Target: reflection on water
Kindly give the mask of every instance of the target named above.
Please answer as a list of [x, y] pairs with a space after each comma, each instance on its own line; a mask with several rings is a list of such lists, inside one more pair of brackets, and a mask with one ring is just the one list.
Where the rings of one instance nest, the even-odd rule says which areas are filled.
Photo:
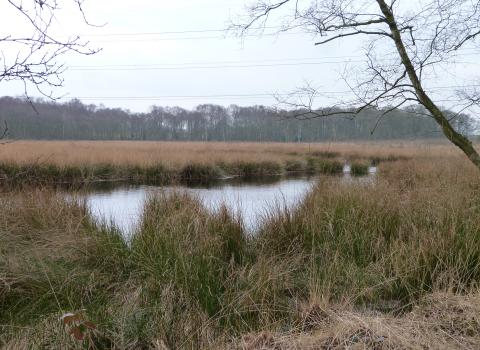
[[290, 207], [301, 200], [314, 183], [314, 179], [303, 178], [278, 181], [274, 184], [246, 184], [242, 185], [228, 184], [221, 186], [202, 188], [195, 188], [180, 186], [167, 186], [163, 187], [151, 186], [135, 186], [123, 187], [107, 192], [94, 192], [86, 195], [87, 204], [94, 216], [98, 219], [107, 220], [112, 222], [127, 235], [131, 235], [138, 223], [145, 200], [150, 195], [160, 191], [185, 191], [199, 198], [206, 207], [211, 210], [217, 209], [221, 204], [225, 204], [234, 214], [238, 215], [243, 219], [246, 229], [250, 232], [254, 231], [266, 209], [270, 206], [278, 204]]
[[[226, 181], [209, 186], [164, 186], [128, 185], [93, 190], [85, 194], [86, 202], [93, 216], [97, 219], [113, 223], [117, 227], [129, 238], [138, 225], [145, 200], [150, 195], [160, 191], [185, 191], [199, 198], [207, 209], [216, 210], [221, 204], [225, 204], [234, 214], [241, 217], [248, 232], [254, 232], [259, 226], [268, 209], [275, 205], [289, 208], [294, 206], [301, 200], [312, 187], [317, 178], [309, 177], [290, 179], [276, 179], [262, 182]], [[338, 181], [358, 181], [362, 183], [370, 183], [373, 179], [372, 175], [361, 178], [354, 178], [346, 174]]]

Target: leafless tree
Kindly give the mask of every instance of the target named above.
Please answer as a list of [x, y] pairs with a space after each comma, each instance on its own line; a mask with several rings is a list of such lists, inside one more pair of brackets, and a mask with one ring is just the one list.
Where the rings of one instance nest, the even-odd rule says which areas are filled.
[[[73, 5], [81, 18], [86, 24], [91, 26], [86, 17], [83, 4], [84, 0], [6, 0], [5, 6], [10, 7], [18, 17], [18, 22], [25, 24], [25, 34], [0, 33], [0, 83], [10, 81], [19, 81], [23, 83], [25, 95], [28, 100], [28, 87], [32, 86], [42, 95], [50, 99], [55, 99], [53, 89], [63, 85], [62, 75], [66, 69], [59, 59], [67, 53], [72, 52], [83, 55], [92, 55], [100, 50], [89, 47], [89, 43], [83, 40], [77, 35], [70, 37], [64, 37], [54, 32], [53, 27], [59, 13], [62, 9], [61, 5]], [[9, 132], [6, 125], [0, 133], [1, 138], [5, 138]]]
[[456, 114], [452, 117], [443, 112], [439, 99], [429, 84], [436, 75], [438, 69], [444, 69], [455, 62], [466, 49], [478, 52], [478, 40], [480, 36], [480, 0], [429, 0], [416, 2], [403, 0], [261, 0], [247, 7], [246, 16], [234, 27], [243, 34], [249, 31], [266, 29], [267, 21], [280, 20], [279, 26], [281, 31], [300, 29], [313, 34], [316, 39], [315, 45], [323, 45], [333, 41], [354, 37], [362, 37], [366, 45], [365, 49], [366, 65], [361, 75], [355, 74], [354, 82], [349, 84], [356, 97], [348, 102], [356, 107], [347, 111], [336, 108], [321, 110], [312, 109], [312, 97], [315, 90], [309, 89], [310, 94], [306, 101], [295, 105], [304, 107], [305, 112], [301, 117], [308, 118], [344, 114], [355, 114], [367, 108], [380, 108], [383, 112], [379, 118], [396, 108], [408, 105], [419, 104], [424, 107], [427, 115], [435, 120], [447, 138], [464, 152], [473, 163], [480, 169], [480, 156], [470, 140], [452, 126], [453, 119], [466, 109], [479, 104], [480, 94], [474, 85], [464, 85], [461, 91], [455, 91]]

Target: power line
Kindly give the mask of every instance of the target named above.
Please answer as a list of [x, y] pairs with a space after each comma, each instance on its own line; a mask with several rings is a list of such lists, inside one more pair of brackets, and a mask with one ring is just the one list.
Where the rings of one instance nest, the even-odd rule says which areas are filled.
[[289, 58], [254, 60], [248, 60], [218, 61], [204, 61], [176, 63], [163, 63], [141, 64], [116, 64], [94, 65], [78, 65], [68, 66], [71, 68], [99, 68], [118, 67], [157, 66], [175, 66], [194, 65], [227, 64], [239, 64], [254, 63], [273, 62], [296, 61], [308, 61], [322, 59], [346, 59], [350, 58], [354, 59], [363, 58], [364, 56], [344, 56], [309, 57]]
[[[326, 61], [304, 62], [310, 60], [314, 60], [316, 58], [307, 58], [276, 60], [242, 61], [224, 61], [197, 63], [180, 63], [174, 64], [170, 63], [160, 64], [136, 64], [114, 65], [69, 66], [69, 71], [126, 71], [159, 70], [174, 70], [197, 69], [222, 69], [245, 68], [279, 67], [321, 65], [328, 64], [355, 63], [364, 62], [366, 61], [363, 59], [353, 59], [354, 58], [359, 58], [362, 56], [351, 56], [352, 59]], [[452, 62], [447, 61], [440, 63], [449, 64], [478, 64], [477, 62], [459, 61]], [[337, 56], [340, 58], [345, 58], [349, 56]], [[287, 62], [289, 61], [303, 61], [303, 62]], [[242, 62], [259, 62], [257, 63], [244, 63]], [[467, 53], [461, 56], [469, 56]], [[268, 62], [277, 62], [275, 63], [266, 63]]]
[[[211, 28], [209, 29], [195, 29], [189, 30], [167, 31], [145, 32], [133, 32], [127, 33], [129, 32], [119, 33], [101, 33], [83, 34], [80, 36], [89, 37], [107, 37], [114, 36], [112, 37], [121, 36], [141, 36], [160, 35], [183, 34], [202, 33], [223, 32], [227, 32], [230, 30], [227, 28]], [[266, 26], [261, 29], [265, 30], [275, 29], [280, 30], [284, 28], [280, 26]]]
[[[279, 29], [275, 32], [268, 32], [266, 33], [262, 31], [255, 33], [245, 33], [240, 36], [227, 35], [229, 29], [217, 29], [195, 30], [174, 31], [152, 32], [113, 33], [107, 34], [87, 34], [81, 36], [88, 37], [112, 37], [116, 39], [105, 40], [107, 39], [94, 40], [99, 43], [131, 42], [167, 41], [198, 40], [208, 40], [215, 39], [219, 40], [234, 39], [240, 39], [246, 37], [258, 37], [256, 38], [270, 37], [303, 35], [309, 35], [314, 38], [320, 34], [309, 31], [281, 31], [282, 27], [266, 27], [263, 29]], [[165, 35], [182, 34], [194, 34], [196, 33], [224, 33], [224, 35], [196, 36], [161, 37]], [[139, 36], [150, 36], [150, 38], [138, 39]], [[161, 36], [159, 37], [151, 37], [153, 36]], [[122, 36], [128, 39], [121, 38]]]
[[[189, 30], [167, 31], [145, 32], [139, 32], [107, 33], [101, 33], [81, 34], [80, 37], [119, 37], [123, 36], [127, 37], [148, 36], [157, 36], [177, 34], [213, 33], [226, 33], [234, 31], [236, 29], [224, 28], [212, 28], [210, 29], [195, 29]], [[264, 26], [266, 27], [257, 28], [257, 33], [250, 33], [242, 34], [241, 37], [253, 37], [288, 35], [302, 35], [309, 34], [313, 36], [320, 34], [309, 31], [293, 32], [289, 31], [285, 31], [283, 26]], [[192, 37], [166, 38], [154, 38], [145, 40], [145, 41], [154, 40], [185, 40], [208, 39], [213, 39], [217, 38], [225, 40], [226, 36], [214, 36], [202, 37], [194, 36]], [[265, 33], [264, 30], [278, 30], [277, 32], [269, 33]], [[231, 36], [228, 38], [240, 38], [240, 36]], [[464, 50], [476, 50], [474, 49], [462, 49], [457, 51], [458, 52]], [[109, 40], [108, 40], [100, 42], [114, 42]]]
[[119, 33], [108, 33], [86, 34], [82, 34], [81, 37], [107, 37], [130, 36], [145, 36], [160, 35], [183, 34], [205, 33], [222, 32], [226, 32], [226, 29], [205, 29], [203, 30], [192, 30], [170, 31], [148, 32], [135, 32], [127, 33], [129, 32]]
[[[247, 98], [258, 98], [293, 97], [298, 96], [296, 97], [308, 96], [307, 94], [299, 92], [294, 93], [281, 93], [283, 94], [268, 93], [232, 94], [216, 94], [194, 95], [169, 95], [147, 96], [91, 96], [77, 97], [75, 98], [86, 100], [140, 100], [138, 101], [147, 100], [174, 99], [203, 99], [212, 98], [216, 99]], [[426, 90], [433, 91], [437, 90], [472, 87], [480, 87], [480, 84], [473, 84], [471, 85], [445, 86], [427, 87]], [[353, 92], [345, 89], [344, 91], [319, 91], [317, 96], [327, 97], [331, 95], [341, 94], [345, 95]], [[442, 101], [461, 101], [461, 99], [457, 100], [439, 100]], [[67, 97], [63, 98], [67, 100]]]
[[273, 33], [264, 33], [256, 34], [252, 33], [244, 34], [240, 37], [240, 36], [219, 35], [211, 36], [198, 36], [160, 37], [144, 38], [140, 39], [136, 38], [128, 38], [108, 39], [110, 40], [103, 39], [99, 40], [95, 40], [95, 43], [111, 43], [136, 42], [168, 41], [198, 40], [210, 40], [214, 39], [219, 40], [230, 40], [235, 39], [240, 40], [246, 37], [255, 37], [261, 39], [266, 37], [293, 36], [302, 36], [308, 35], [313, 38], [317, 37], [320, 34], [304, 31], [294, 32], [286, 31], [284, 32], [280, 31]]
[[[76, 97], [79, 99], [86, 99], [91, 100], [95, 99], [102, 100], [123, 100], [121, 99], [130, 100], [148, 100], [185, 98], [187, 99], [208, 98], [255, 98], [274, 97], [275, 94], [270, 93], [253, 93], [251, 94], [220, 94], [198, 95], [171, 95], [149, 96], [106, 96]], [[288, 96], [297, 95], [299, 94], [276, 94], [278, 96]], [[346, 93], [339, 91], [337, 92], [330, 92], [333, 93]]]
[[350, 61], [332, 61], [310, 62], [282, 63], [278, 63], [262, 64], [263, 63], [256, 64], [234, 65], [217, 65], [191, 66], [167, 67], [144, 67], [140, 66], [120, 68], [73, 68], [68, 70], [75, 71], [130, 71], [153, 70], [174, 70], [197, 69], [215, 69], [238, 68], [250, 68], [273, 67], [303, 66], [315, 65], [330, 64], [346, 63], [351, 62], [364, 62], [359, 60], [352, 60]]
[[[103, 39], [94, 41], [97, 43], [136, 42], [166, 41], [198, 40], [210, 40], [215, 39], [219, 40], [236, 39], [240, 39], [240, 37], [234, 36], [230, 36], [226, 35], [204, 36], [189, 36], [167, 37], [154, 37], [142, 39], [134, 38], [130, 38], [108, 39], [110, 40]], [[242, 35], [242, 37], [255, 37], [259, 38], [268, 37], [289, 36], [302, 35], [310, 34], [307, 32], [276, 32], [274, 33], [267, 33], [255, 34], [251, 33]]]

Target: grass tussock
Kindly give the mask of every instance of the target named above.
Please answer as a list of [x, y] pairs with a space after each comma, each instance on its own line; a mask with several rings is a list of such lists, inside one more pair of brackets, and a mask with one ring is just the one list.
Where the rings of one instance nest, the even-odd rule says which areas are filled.
[[52, 316], [52, 309], [58, 314], [66, 310], [79, 310], [90, 304], [89, 310], [98, 315], [104, 310], [103, 306], [111, 295], [111, 291], [124, 280], [124, 268], [127, 246], [114, 231], [95, 226], [90, 220], [84, 207], [70, 202], [49, 192], [39, 190], [28, 194], [11, 194], [7, 197], [3, 196], [0, 201], [2, 216], [0, 232], [0, 310], [0, 323], [11, 331], [10, 327], [20, 327], [43, 322], [44, 318]]
[[182, 181], [192, 182], [193, 181], [206, 181], [219, 179], [223, 175], [221, 169], [215, 166], [204, 164], [188, 164], [181, 169], [179, 176]]
[[251, 161], [249, 162], [242, 162], [232, 165], [233, 172], [243, 178], [248, 179], [264, 177], [264, 176], [281, 175], [284, 169], [282, 164], [270, 161], [266, 161], [258, 162]]
[[220, 296], [225, 289], [224, 282], [230, 271], [242, 262], [245, 244], [241, 223], [232, 218], [226, 209], [222, 208], [215, 214], [209, 214], [203, 206], [196, 200], [184, 194], [174, 194], [170, 196], [165, 195], [154, 197], [148, 202], [143, 214], [143, 221], [132, 243], [132, 252], [138, 264], [137, 268], [139, 276], [150, 285], [150, 291], [154, 294], [159, 290], [161, 285], [169, 284], [191, 295], [204, 309], [210, 315], [216, 314], [220, 308]]
[[478, 190], [467, 189], [460, 195], [424, 189], [415, 184], [406, 192], [401, 181], [399, 186], [383, 180], [374, 186], [354, 187], [347, 184], [343, 185], [327, 180], [317, 187], [296, 211], [275, 212], [260, 234], [257, 244], [262, 255], [281, 258], [304, 256], [304, 260], [299, 262], [306, 280], [315, 281], [315, 293], [332, 300], [382, 304], [378, 301], [398, 301], [404, 306], [424, 293], [439, 289], [451, 288], [460, 293], [476, 285], [480, 276], [480, 236], [480, 216], [478, 210]]
[[351, 174], [355, 176], [364, 176], [368, 174], [369, 170], [369, 165], [364, 163], [355, 162], [351, 164]]
[[[0, 195], [0, 339], [0, 347], [7, 349], [56, 349], [60, 348], [143, 349], [306, 349], [315, 346], [327, 349], [360, 348], [390, 349], [443, 348], [477, 348], [480, 344], [480, 301], [478, 289], [480, 278], [480, 182], [477, 172], [462, 158], [449, 158], [445, 162], [417, 160], [384, 163], [375, 183], [351, 183], [332, 178], [323, 179], [297, 208], [273, 207], [257, 235], [246, 236], [242, 222], [223, 207], [214, 212], [209, 211], [195, 198], [180, 192], [153, 196], [145, 204], [140, 225], [128, 245], [117, 230], [93, 223], [85, 206], [48, 190], [13, 192]], [[72, 327], [58, 318], [67, 312], [83, 315], [77, 322], [95, 327], [83, 327], [81, 341], [68, 332]]]
[[327, 174], [330, 175], [341, 174], [343, 171], [343, 163], [339, 160], [333, 159], [329, 159], [307, 158], [307, 166], [308, 172], [313, 173]]

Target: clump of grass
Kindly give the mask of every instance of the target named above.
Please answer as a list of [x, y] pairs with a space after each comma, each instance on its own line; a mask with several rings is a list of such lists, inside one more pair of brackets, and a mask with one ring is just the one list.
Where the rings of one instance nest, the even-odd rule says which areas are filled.
[[270, 329], [296, 329], [298, 325], [298, 318], [294, 305], [300, 301], [298, 291], [300, 287], [299, 283], [303, 283], [301, 277], [303, 260], [301, 255], [296, 257], [288, 256], [263, 256], [254, 248], [254, 259], [232, 271], [226, 282], [226, 289], [222, 296], [222, 308], [218, 315], [221, 323], [231, 334], [238, 335], [255, 330]]
[[57, 177], [53, 176], [44, 177], [44, 181], [47, 180], [52, 180], [59, 179], [65, 181], [75, 182], [79, 180], [83, 181], [83, 179], [87, 178], [86, 172], [84, 167], [73, 166], [71, 165], [67, 165], [60, 169], [62, 170], [58, 169]]
[[343, 165], [340, 161], [336, 160], [328, 160], [330, 161], [325, 160], [321, 160], [318, 164], [318, 168], [320, 173], [327, 174], [339, 174], [343, 172]]
[[238, 175], [243, 178], [248, 179], [258, 177], [262, 177], [276, 175], [281, 175], [283, 172], [283, 168], [281, 164], [276, 162], [263, 161], [261, 162], [238, 162], [232, 165], [232, 170]]
[[414, 194], [417, 189], [404, 193], [396, 186], [389, 183], [379, 183], [373, 188], [334, 184], [326, 180], [311, 194], [297, 211], [274, 215], [263, 229], [259, 237], [262, 254], [269, 256], [305, 256], [303, 272], [306, 284], [316, 280], [316, 292], [338, 301], [350, 297], [357, 302], [377, 302], [381, 300], [400, 300], [405, 304], [425, 293], [440, 288], [453, 288], [458, 291], [465, 290], [476, 284], [480, 277], [480, 238], [477, 233], [480, 228], [480, 217], [477, 212], [478, 198], [465, 191], [461, 194], [426, 192]]
[[144, 180], [157, 182], [164, 183], [170, 182], [175, 176], [173, 171], [162, 164], [158, 163], [159, 164], [155, 164], [145, 167], [138, 166], [133, 166], [136, 171], [129, 170], [128, 173], [132, 174], [139, 174], [133, 178], [136, 182]]
[[182, 181], [205, 181], [214, 180], [219, 178], [223, 175], [221, 171], [218, 167], [205, 164], [197, 164], [193, 163], [187, 165], [180, 170], [179, 176]]
[[327, 159], [307, 158], [307, 168], [310, 173], [317, 173], [334, 175], [335, 174], [341, 174], [343, 171], [343, 164], [339, 160], [331, 159], [333, 160]]
[[285, 170], [286, 172], [299, 173], [305, 172], [307, 166], [306, 162], [299, 160], [288, 160], [285, 164]]
[[369, 166], [367, 164], [355, 162], [351, 164], [351, 166], [350, 170], [352, 175], [357, 176], [362, 176], [367, 175], [369, 170]]
[[[31, 323], [49, 314], [63, 310], [78, 310], [87, 305], [105, 302], [108, 297], [107, 289], [122, 281], [124, 260], [128, 254], [126, 245], [114, 229], [95, 227], [88, 218], [85, 207], [72, 202], [67, 202], [62, 198], [47, 191], [36, 191], [26, 195], [13, 194], [9, 199], [2, 198], [0, 202], [3, 218], [0, 239], [0, 304], [3, 310], [0, 316], [0, 323], [5, 324], [12, 322], [22, 325]], [[93, 308], [95, 313], [101, 311], [96, 308], [99, 304]]]
[[208, 314], [212, 315], [219, 311], [219, 297], [225, 287], [224, 281], [228, 274], [229, 269], [242, 261], [245, 249], [245, 241], [241, 224], [233, 219], [225, 208], [220, 209], [217, 214], [209, 214], [198, 201], [184, 194], [178, 193], [171, 195], [162, 195], [151, 198], [146, 205], [141, 226], [132, 243], [132, 249], [139, 273], [152, 284], [152, 291], [161, 283], [171, 283], [176, 287], [188, 292], [205, 310]]

